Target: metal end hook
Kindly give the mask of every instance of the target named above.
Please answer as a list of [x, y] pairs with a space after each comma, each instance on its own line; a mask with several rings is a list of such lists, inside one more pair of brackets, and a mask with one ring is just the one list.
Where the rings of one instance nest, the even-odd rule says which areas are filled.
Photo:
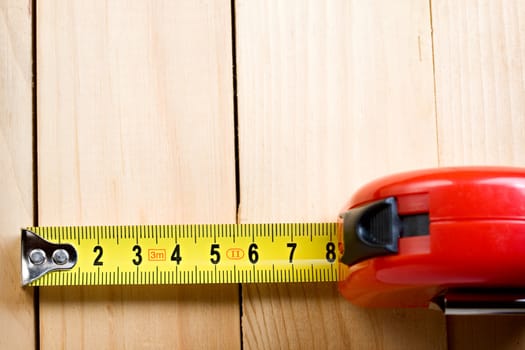
[[22, 283], [25, 286], [49, 272], [57, 270], [67, 270], [73, 268], [77, 261], [77, 251], [71, 244], [58, 244], [47, 241], [28, 229], [22, 229], [21, 236], [21, 261]]

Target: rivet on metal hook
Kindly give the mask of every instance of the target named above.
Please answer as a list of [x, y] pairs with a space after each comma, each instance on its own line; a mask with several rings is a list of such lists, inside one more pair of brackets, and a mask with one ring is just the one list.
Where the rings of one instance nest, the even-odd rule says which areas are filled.
[[44, 263], [46, 259], [46, 255], [44, 251], [41, 249], [33, 249], [29, 254], [29, 258], [30, 262], [36, 265], [40, 265]]
[[63, 265], [69, 261], [69, 255], [66, 250], [62, 249], [58, 249], [54, 251], [52, 257], [53, 261], [58, 265]]

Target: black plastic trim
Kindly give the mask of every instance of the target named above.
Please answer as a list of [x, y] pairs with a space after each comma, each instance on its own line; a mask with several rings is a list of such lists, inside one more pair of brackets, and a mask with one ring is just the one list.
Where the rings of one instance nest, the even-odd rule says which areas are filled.
[[345, 212], [342, 216], [343, 220], [344, 251], [340, 261], [347, 265], [352, 265], [360, 261], [370, 258], [398, 252], [398, 240], [400, 236], [402, 225], [401, 221], [397, 213], [397, 205], [394, 197], [390, 197], [385, 199], [367, 204]]
[[389, 197], [384, 199], [366, 204], [350, 210], [342, 214], [343, 224], [343, 239], [344, 251], [341, 257], [340, 261], [349, 266], [364, 260], [375, 257], [398, 253], [398, 242], [400, 237], [411, 237], [416, 236], [429, 235], [430, 221], [428, 213], [421, 213], [401, 216], [398, 214], [397, 203], [395, 197]]

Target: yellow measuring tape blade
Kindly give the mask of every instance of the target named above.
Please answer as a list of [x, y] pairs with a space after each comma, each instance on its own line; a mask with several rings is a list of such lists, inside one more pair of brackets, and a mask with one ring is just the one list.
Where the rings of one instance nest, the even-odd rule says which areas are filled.
[[177, 225], [121, 226], [62, 227], [33, 227], [27, 228], [48, 242], [73, 245], [79, 259], [71, 269], [48, 272], [29, 284], [33, 286], [82, 285], [139, 285], [170, 284], [240, 283], [297, 282], [325, 282], [338, 280], [337, 223], [285, 223], [279, 224], [211, 224]]

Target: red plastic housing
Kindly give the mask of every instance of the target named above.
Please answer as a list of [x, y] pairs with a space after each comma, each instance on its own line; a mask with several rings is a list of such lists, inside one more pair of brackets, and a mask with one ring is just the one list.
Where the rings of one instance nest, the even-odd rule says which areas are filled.
[[[525, 169], [497, 167], [467, 167], [463, 168], [444, 168], [409, 172], [386, 177], [372, 182], [360, 189], [345, 207], [344, 211], [378, 200], [392, 196], [396, 198], [399, 215], [408, 215], [428, 212], [430, 221], [429, 235], [400, 238], [398, 254], [368, 259], [351, 266], [341, 265], [342, 280], [339, 284], [340, 293], [354, 304], [371, 307], [427, 307], [432, 300], [450, 288], [491, 288], [498, 287], [525, 288]], [[339, 224], [340, 243], [344, 238]]]

